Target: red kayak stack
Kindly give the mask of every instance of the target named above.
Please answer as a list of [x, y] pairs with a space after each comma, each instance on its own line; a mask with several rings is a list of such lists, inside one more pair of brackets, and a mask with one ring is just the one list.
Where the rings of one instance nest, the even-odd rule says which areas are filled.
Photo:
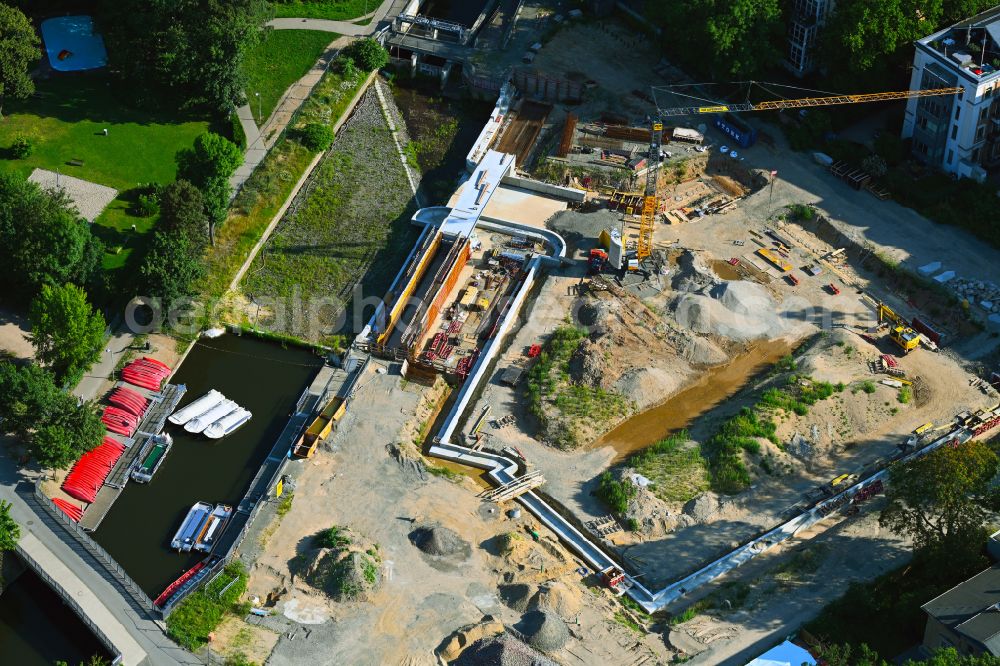
[[128, 412], [136, 417], [141, 418], [147, 409], [149, 404], [149, 400], [137, 392], [124, 386], [119, 386], [111, 395], [108, 400], [113, 405]]
[[96, 497], [98, 491], [116, 463], [121, 457], [125, 450], [125, 446], [106, 435], [102, 444], [90, 451], [83, 454], [70, 471], [63, 483], [62, 488], [68, 495], [85, 502], [92, 503]]
[[147, 357], [142, 358], [132, 362], [125, 366], [122, 371], [122, 378], [129, 383], [144, 388], [155, 391], [159, 391], [164, 379], [169, 376], [171, 369], [160, 361]]
[[55, 498], [52, 500], [56, 507], [58, 508], [75, 522], [79, 522], [83, 515], [83, 509], [61, 498]]
[[154, 601], [154, 605], [161, 608], [179, 588], [205, 567], [205, 561], [200, 561], [185, 572], [165, 589]]
[[138, 417], [131, 413], [123, 409], [112, 406], [106, 407], [102, 415], [102, 422], [106, 427], [110, 431], [130, 437], [133, 435], [138, 425]]

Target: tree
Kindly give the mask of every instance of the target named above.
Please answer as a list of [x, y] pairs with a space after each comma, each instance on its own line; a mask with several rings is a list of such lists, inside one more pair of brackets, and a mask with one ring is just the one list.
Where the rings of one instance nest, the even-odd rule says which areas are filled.
[[35, 348], [37, 359], [52, 369], [58, 380], [75, 380], [82, 372], [99, 359], [106, 324], [102, 315], [94, 310], [87, 300], [85, 290], [68, 283], [60, 287], [43, 286], [38, 296], [33, 300], [29, 312], [32, 333], [28, 336]]
[[243, 65], [246, 55], [259, 41], [262, 27], [271, 14], [267, 0], [102, 0], [99, 17], [114, 67], [139, 95], [139, 101], [148, 104], [165, 104], [183, 109], [204, 108], [225, 114], [235, 105], [243, 104], [246, 80]]
[[1000, 469], [1000, 459], [984, 442], [973, 441], [960, 445], [947, 445], [891, 469], [887, 493], [888, 503], [880, 514], [880, 525], [911, 537], [916, 548], [949, 563], [952, 569], [965, 568], [971, 572], [985, 564], [981, 552], [986, 536], [985, 524], [988, 515], [984, 503], [990, 489], [990, 482]]
[[29, 448], [33, 459], [45, 468], [62, 469], [68, 467], [84, 453], [94, 448], [101, 443], [106, 432], [95, 405], [89, 402], [79, 406], [64, 403], [64, 409], [56, 415], [55, 420], [41, 426], [31, 437]]
[[205, 211], [205, 204], [202, 194], [190, 181], [178, 180], [164, 188], [160, 196], [160, 216], [158, 227], [160, 231], [185, 237], [194, 246], [203, 247], [207, 242], [208, 222]]
[[10, 362], [1, 362], [0, 367], [0, 426], [3, 432], [13, 433], [22, 440], [29, 440], [31, 431], [37, 423], [50, 421], [63, 403], [64, 394], [57, 387], [53, 376], [50, 372], [34, 364], [18, 366]]
[[664, 35], [669, 34], [668, 47], [676, 60], [692, 70], [720, 78], [752, 76], [776, 64], [781, 58], [784, 32], [781, 0], [672, 0], [671, 2], [649, 3], [651, 20], [664, 28]]
[[348, 56], [355, 61], [356, 64], [366, 72], [370, 72], [383, 67], [389, 62], [389, 55], [385, 48], [375, 39], [369, 37], [355, 41], [348, 49]]
[[80, 219], [65, 193], [46, 191], [17, 173], [0, 174], [0, 282], [10, 287], [9, 292], [29, 299], [36, 294], [42, 285], [71, 282], [81, 285], [89, 284], [98, 272], [103, 251], [102, 243], [91, 233], [88, 224]]
[[6, 501], [0, 500], [0, 557], [4, 551], [13, 551], [16, 547], [18, 541], [20, 537], [20, 530], [19, 526], [10, 515], [11, 504]]
[[183, 149], [177, 153], [178, 178], [188, 180], [198, 188], [202, 194], [209, 223], [209, 240], [214, 243], [214, 230], [216, 225], [224, 221], [228, 207], [231, 190], [229, 180], [243, 161], [243, 154], [236, 145], [218, 134], [208, 132], [197, 137], [192, 149]]
[[140, 270], [140, 285], [145, 295], [159, 298], [166, 305], [191, 292], [191, 286], [203, 273], [204, 269], [200, 260], [201, 252], [201, 245], [196, 245], [194, 240], [183, 234], [157, 231], [154, 235]]
[[[839, 645], [833, 644], [820, 647], [817, 656], [828, 666], [888, 666], [888, 662], [876, 652], [863, 643], [856, 651], [850, 644]], [[904, 666], [1000, 666], [1000, 658], [987, 653], [980, 655], [961, 655], [953, 648], [938, 648], [927, 660], [907, 660]]]
[[39, 47], [40, 41], [30, 21], [21, 11], [6, 4], [0, 4], [0, 117], [2, 117], [3, 102], [10, 98], [15, 99], [25, 99], [34, 93], [35, 88], [28, 69], [41, 57]]
[[308, 123], [303, 127], [299, 133], [299, 140], [309, 150], [315, 152], [324, 152], [332, 145], [334, 138], [334, 133], [331, 127], [323, 123]]

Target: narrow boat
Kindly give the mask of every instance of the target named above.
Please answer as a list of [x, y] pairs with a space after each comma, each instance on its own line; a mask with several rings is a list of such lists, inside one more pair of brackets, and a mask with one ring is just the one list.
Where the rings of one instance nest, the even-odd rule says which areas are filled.
[[229, 414], [211, 424], [204, 430], [203, 434], [207, 437], [213, 439], [219, 439], [233, 432], [252, 418], [252, 413], [244, 408], [240, 407]]
[[206, 566], [206, 562], [202, 561], [197, 563], [184, 573], [164, 590], [154, 601], [155, 607], [162, 607], [178, 589], [195, 576]]
[[209, 552], [212, 548], [216, 539], [221, 535], [228, 520], [232, 513], [232, 507], [224, 504], [217, 504], [211, 514], [194, 546], [195, 549], [204, 552]]
[[193, 402], [178, 410], [168, 417], [169, 421], [177, 425], [183, 425], [190, 420], [199, 416], [205, 413], [224, 400], [225, 396], [213, 388], [207, 393]]
[[131, 473], [131, 478], [140, 483], [148, 483], [162, 464], [173, 443], [170, 435], [166, 433], [149, 438], [148, 450], [144, 450], [137, 466]]
[[182, 552], [190, 552], [206, 521], [213, 510], [212, 505], [204, 502], [197, 502], [192, 506], [171, 542], [171, 547]]
[[336, 423], [343, 415], [346, 409], [346, 400], [341, 397], [335, 397], [325, 406], [294, 445], [292, 455], [299, 458], [310, 458], [314, 455], [318, 444], [328, 436]]
[[205, 413], [189, 421], [184, 425], [184, 429], [188, 432], [193, 433], [200, 433], [213, 423], [226, 416], [240, 407], [232, 400], [225, 399]]

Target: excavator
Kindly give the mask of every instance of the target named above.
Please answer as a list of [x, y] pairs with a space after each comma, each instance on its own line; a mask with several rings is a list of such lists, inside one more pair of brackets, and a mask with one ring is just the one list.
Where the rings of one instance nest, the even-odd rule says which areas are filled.
[[908, 353], [921, 345], [921, 336], [901, 317], [885, 304], [880, 302], [878, 305], [878, 320], [880, 325], [884, 322], [889, 321], [889, 337], [894, 342], [902, 349], [904, 354]]

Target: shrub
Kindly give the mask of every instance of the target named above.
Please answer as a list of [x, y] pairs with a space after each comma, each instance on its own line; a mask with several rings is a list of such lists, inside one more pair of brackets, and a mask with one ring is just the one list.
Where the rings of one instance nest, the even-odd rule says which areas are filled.
[[23, 134], [17, 134], [10, 147], [10, 152], [13, 158], [18, 159], [22, 159], [26, 158], [32, 154], [34, 150], [34, 142], [32, 138]]
[[905, 404], [909, 403], [912, 397], [912, 389], [908, 386], [904, 386], [899, 389], [897, 396], [898, 403]]
[[229, 114], [230, 136], [231, 141], [239, 147], [244, 152], [247, 148], [247, 138], [240, 120], [236, 112], [233, 112]]
[[354, 42], [348, 49], [348, 54], [356, 63], [360, 67], [364, 70], [369, 72], [383, 67], [389, 62], [389, 55], [385, 48], [375, 40], [371, 38], [366, 38]]
[[614, 511], [621, 514], [627, 510], [629, 500], [637, 494], [637, 488], [631, 482], [615, 479], [609, 471], [605, 471], [601, 476], [598, 489], [598, 496]]
[[323, 548], [327, 548], [340, 550], [350, 544], [351, 542], [344, 529], [338, 526], [334, 526], [322, 531], [314, 537], [314, 543], [316, 547]]
[[876, 390], [875, 384], [871, 381], [866, 381], [861, 384], [860, 388], [863, 392], [867, 394], [873, 394]]
[[359, 71], [353, 58], [349, 56], [346, 56], [340, 59], [340, 71], [345, 79], [353, 79], [357, 77], [359, 73]]
[[135, 207], [136, 214], [141, 217], [150, 217], [158, 214], [160, 209], [159, 202], [159, 197], [155, 194], [140, 194], [137, 199]]
[[241, 561], [235, 561], [225, 567], [222, 573], [204, 588], [189, 595], [167, 618], [167, 632], [170, 638], [186, 649], [193, 651], [205, 644], [208, 640], [209, 634], [215, 630], [227, 612], [241, 609], [236, 604], [244, 594], [247, 584], [247, 573]]
[[299, 131], [299, 141], [309, 150], [315, 152], [324, 152], [332, 145], [334, 138], [334, 133], [331, 127], [322, 123], [308, 123]]

